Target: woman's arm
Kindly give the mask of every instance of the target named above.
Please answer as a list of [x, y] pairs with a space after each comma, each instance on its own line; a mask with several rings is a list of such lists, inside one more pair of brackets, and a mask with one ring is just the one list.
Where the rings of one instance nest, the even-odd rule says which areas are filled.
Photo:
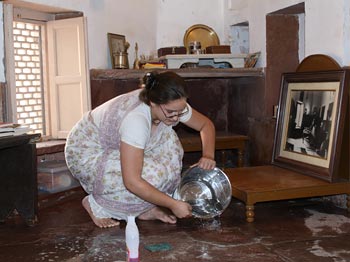
[[212, 121], [208, 118], [194, 109], [192, 107], [192, 115], [190, 119], [186, 122], [183, 123], [191, 128], [200, 132], [201, 139], [202, 143], [202, 156], [198, 163], [197, 163], [199, 167], [206, 169], [212, 169], [216, 166], [215, 157], [215, 127]]
[[132, 146], [123, 142], [121, 142], [120, 152], [121, 156], [121, 166], [123, 179], [125, 187], [131, 192], [138, 196], [146, 201], [158, 206], [166, 207], [172, 211], [176, 217], [181, 218], [187, 217], [191, 216], [191, 206], [185, 202], [176, 200], [165, 194], [154, 187], [141, 177], [143, 165], [144, 151], [141, 149]]

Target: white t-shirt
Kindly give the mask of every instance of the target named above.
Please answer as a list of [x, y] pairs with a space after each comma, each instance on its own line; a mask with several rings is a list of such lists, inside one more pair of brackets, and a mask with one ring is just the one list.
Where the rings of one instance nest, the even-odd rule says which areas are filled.
[[[142, 149], [144, 149], [151, 135], [152, 120], [151, 115], [150, 107], [142, 102], [141, 104], [128, 114], [123, 120], [120, 127], [120, 136], [122, 141], [132, 146]], [[192, 108], [187, 104], [189, 112], [183, 116], [179, 118], [179, 122], [187, 122], [192, 115]]]

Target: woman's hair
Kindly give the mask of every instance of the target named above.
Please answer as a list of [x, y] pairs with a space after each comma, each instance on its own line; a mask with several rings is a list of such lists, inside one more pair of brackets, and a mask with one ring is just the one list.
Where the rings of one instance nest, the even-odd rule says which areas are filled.
[[141, 101], [149, 105], [151, 101], [156, 104], [165, 104], [171, 101], [179, 99], [188, 97], [185, 91], [186, 84], [183, 78], [173, 72], [167, 72], [160, 73], [156, 72], [150, 72], [145, 75], [142, 80], [141, 85], [143, 89], [140, 93], [139, 97]]

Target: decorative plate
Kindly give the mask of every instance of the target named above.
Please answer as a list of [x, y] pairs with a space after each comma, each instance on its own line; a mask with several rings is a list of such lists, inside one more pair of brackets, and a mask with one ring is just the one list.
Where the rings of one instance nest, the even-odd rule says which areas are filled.
[[189, 47], [189, 43], [195, 41], [199, 41], [201, 44], [201, 49], [205, 49], [207, 46], [211, 46], [220, 45], [220, 42], [218, 37], [215, 31], [211, 28], [205, 25], [201, 24], [195, 24], [186, 30], [183, 41], [184, 41], [184, 45], [187, 49], [188, 51]]

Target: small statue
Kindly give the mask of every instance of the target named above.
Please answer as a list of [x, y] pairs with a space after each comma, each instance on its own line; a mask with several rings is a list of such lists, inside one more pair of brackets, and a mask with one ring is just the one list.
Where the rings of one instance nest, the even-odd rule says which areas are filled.
[[133, 69], [140, 69], [140, 61], [138, 57], [138, 45], [136, 41], [135, 46], [135, 58], [133, 66]]

